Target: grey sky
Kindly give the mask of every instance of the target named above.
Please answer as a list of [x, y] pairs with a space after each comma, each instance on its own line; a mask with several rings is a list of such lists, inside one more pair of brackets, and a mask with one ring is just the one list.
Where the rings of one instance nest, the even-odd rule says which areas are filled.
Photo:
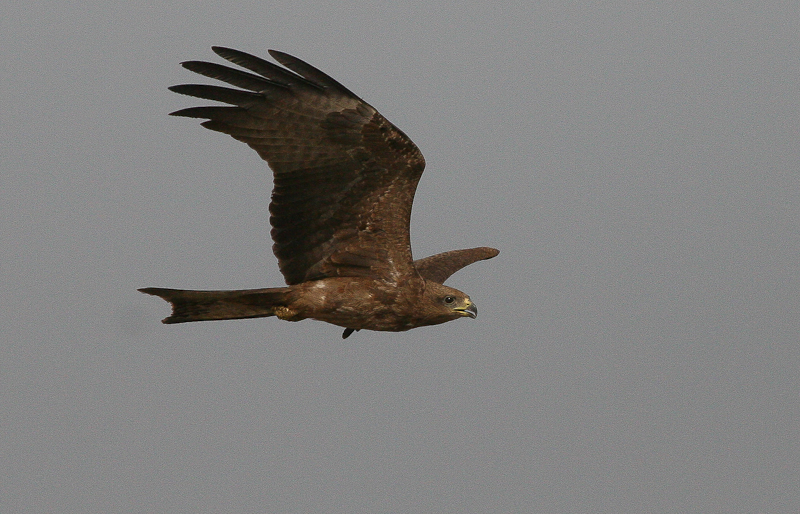
[[[0, 345], [0, 513], [225, 513], [746, 512], [780, 513], [800, 511], [800, 172], [800, 5], [796, 2], [281, 2], [58, 3], [37, 1], [2, 9], [0, 38], [2, 135]], [[473, 265], [447, 281], [468, 293], [480, 308], [480, 317], [397, 334], [361, 332], [342, 342], [339, 328], [311, 321], [291, 323], [270, 319], [163, 326], [167, 304], [135, 291], [144, 286], [214, 289], [265, 287], [283, 284], [268, 239], [269, 170], [247, 146], [166, 113], [195, 104], [165, 88], [197, 79], [178, 65], [186, 59], [214, 60], [213, 43], [265, 56], [268, 47], [286, 51], [324, 70], [373, 105], [417, 142], [428, 162], [415, 202], [412, 236], [416, 256], [484, 244], [500, 248], [499, 258]]]

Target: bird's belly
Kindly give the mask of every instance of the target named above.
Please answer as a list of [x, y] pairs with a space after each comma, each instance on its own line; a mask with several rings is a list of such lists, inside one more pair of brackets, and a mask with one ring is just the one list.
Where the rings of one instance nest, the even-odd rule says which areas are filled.
[[344, 328], [363, 329], [382, 331], [403, 331], [414, 328], [415, 324], [409, 317], [398, 313], [388, 306], [367, 306], [362, 304], [356, 305], [341, 304], [334, 308], [327, 310], [321, 310], [314, 312], [311, 318], [333, 324]]
[[406, 305], [397, 295], [397, 288], [390, 287], [385, 283], [372, 280], [361, 280], [350, 278], [322, 279], [306, 286], [302, 300], [307, 306], [307, 317], [346, 328], [385, 331], [405, 331], [417, 326], [412, 318], [413, 306]]

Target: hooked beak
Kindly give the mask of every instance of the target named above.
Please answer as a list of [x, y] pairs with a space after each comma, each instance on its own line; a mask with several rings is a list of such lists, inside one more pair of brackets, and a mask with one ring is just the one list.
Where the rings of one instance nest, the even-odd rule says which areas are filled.
[[475, 304], [469, 300], [467, 300], [464, 306], [454, 309], [458, 312], [463, 316], [467, 316], [473, 319], [477, 317], [477, 308]]

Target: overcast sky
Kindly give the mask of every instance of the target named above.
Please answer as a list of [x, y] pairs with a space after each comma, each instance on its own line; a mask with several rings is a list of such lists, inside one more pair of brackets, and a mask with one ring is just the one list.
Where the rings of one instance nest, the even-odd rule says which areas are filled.
[[[0, 247], [0, 511], [11, 513], [711, 513], [800, 512], [800, 2], [677, 2], [269, 2], [56, 2], [35, 0], [2, 7]], [[374, 106], [416, 141], [428, 163], [417, 194], [411, 229], [415, 257], [470, 246], [497, 246], [502, 254], [461, 271], [447, 282], [472, 296], [480, 316], [398, 334], [361, 331], [342, 342], [340, 328], [312, 321], [291, 324], [274, 318], [165, 326], [168, 304], [135, 290], [147, 286], [205, 289], [257, 288], [283, 285], [269, 239], [270, 171], [247, 146], [167, 113], [198, 103], [167, 91], [169, 85], [203, 80], [178, 66], [183, 60], [214, 60], [211, 45], [225, 45], [266, 57], [269, 47], [291, 53], [322, 69]]]

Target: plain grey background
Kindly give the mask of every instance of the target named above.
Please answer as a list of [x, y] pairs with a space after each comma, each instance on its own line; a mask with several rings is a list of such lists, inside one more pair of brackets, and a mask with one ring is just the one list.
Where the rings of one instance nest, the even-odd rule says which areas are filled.
[[[2, 136], [0, 341], [0, 511], [10, 513], [601, 513], [797, 513], [800, 509], [800, 172], [800, 5], [796, 1], [720, 2], [317, 2], [54, 2], [38, 0], [2, 7], [0, 39]], [[215, 60], [214, 43], [266, 56], [268, 47], [296, 54], [344, 83], [406, 132], [421, 148], [428, 162], [415, 203], [412, 233], [415, 256], [483, 244], [500, 248], [500, 257], [462, 270], [448, 282], [473, 296], [481, 316], [405, 333], [361, 332], [342, 342], [340, 328], [311, 321], [293, 324], [273, 319], [163, 326], [168, 305], [135, 290], [147, 286], [211, 289], [253, 288], [282, 285], [268, 236], [269, 170], [247, 146], [166, 113], [198, 103], [167, 91], [169, 85], [203, 80], [178, 66], [185, 59]]]

